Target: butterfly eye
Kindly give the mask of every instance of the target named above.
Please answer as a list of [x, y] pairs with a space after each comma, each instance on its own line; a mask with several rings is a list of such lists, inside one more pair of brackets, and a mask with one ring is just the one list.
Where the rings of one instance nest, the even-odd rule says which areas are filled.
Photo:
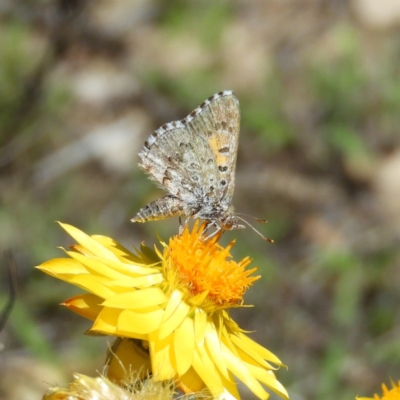
[[230, 216], [223, 220], [223, 228], [226, 229], [230, 230], [232, 227], [232, 226], [236, 224], [236, 221], [234, 217]]
[[223, 228], [226, 229], [230, 230], [232, 226], [233, 225], [231, 221], [225, 221], [223, 225]]

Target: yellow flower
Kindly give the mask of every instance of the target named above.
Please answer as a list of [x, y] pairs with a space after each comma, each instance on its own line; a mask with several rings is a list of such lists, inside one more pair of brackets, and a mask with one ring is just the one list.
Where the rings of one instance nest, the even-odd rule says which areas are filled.
[[165, 385], [152, 379], [143, 381], [133, 376], [129, 378], [130, 387], [137, 387], [138, 389], [133, 391], [123, 388], [115, 384], [108, 379], [102, 376], [95, 378], [80, 374], [75, 374], [73, 383], [72, 381], [68, 388], [53, 387], [43, 396], [43, 400], [144, 400], [159, 400], [161, 399], [166, 400], [173, 399], [174, 391], [172, 385]]
[[[228, 308], [243, 306], [243, 296], [247, 288], [260, 277], [250, 275], [257, 269], [246, 269], [250, 262], [249, 257], [235, 263], [229, 252], [234, 242], [224, 248], [217, 244], [218, 237], [205, 241], [202, 236], [204, 225], [200, 227], [196, 224], [190, 233], [187, 227], [181, 235], [170, 238], [169, 244], [162, 243], [163, 251], [153, 250], [143, 245], [135, 255], [110, 238], [102, 236], [89, 236], [70, 225], [60, 224], [78, 243], [66, 252], [71, 258], [53, 259], [37, 267], [42, 271], [80, 287], [90, 293], [75, 296], [63, 304], [80, 315], [95, 321], [88, 333], [112, 335], [125, 338], [112, 349], [110, 366], [114, 355], [125, 369], [129, 369], [127, 349], [132, 348], [132, 359], [138, 355], [138, 344], [149, 352], [153, 376], [158, 380], [174, 380], [187, 393], [207, 389], [214, 397], [239, 398], [234, 378], [239, 378], [260, 400], [270, 397], [263, 385], [284, 398], [288, 398], [287, 392], [277, 379], [272, 371], [282, 365], [281, 361], [272, 353], [249, 338], [229, 316]], [[135, 340], [127, 343], [130, 338]]]
[[388, 389], [386, 385], [382, 383], [382, 388], [383, 394], [381, 398], [379, 395], [375, 394], [373, 398], [359, 397], [357, 397], [357, 400], [400, 400], [400, 382], [399, 380], [397, 385], [392, 380], [392, 389]]

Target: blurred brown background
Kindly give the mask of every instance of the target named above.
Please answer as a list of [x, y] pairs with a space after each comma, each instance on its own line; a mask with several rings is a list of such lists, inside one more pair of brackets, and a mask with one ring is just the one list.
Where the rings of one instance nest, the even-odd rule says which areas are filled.
[[[246, 301], [256, 307], [236, 311], [233, 315], [244, 329], [256, 331], [252, 336], [280, 357], [290, 368], [277, 373], [293, 399], [354, 399], [356, 395], [371, 395], [380, 389], [380, 383], [400, 379], [400, 63], [400, 2], [396, 0], [241, 0], [225, 1], [65, 0], [1, 0], [0, 11], [0, 250], [13, 249], [19, 270], [19, 299], [0, 338], [0, 399], [38, 399], [48, 384], [67, 384], [75, 371], [95, 375], [102, 365], [107, 347], [105, 339], [82, 336], [90, 323], [57, 305], [80, 290], [35, 271], [32, 266], [64, 254], [56, 246], [66, 246], [72, 242], [53, 221], [69, 222], [88, 233], [110, 235], [130, 248], [144, 240], [150, 245], [156, 241], [156, 232], [164, 239], [177, 232], [177, 219], [138, 225], [128, 222], [142, 206], [162, 193], [137, 167], [137, 154], [149, 134], [161, 124], [184, 117], [206, 98], [221, 90], [233, 89], [241, 101], [242, 121], [234, 202], [236, 210], [270, 220], [257, 228], [277, 242], [271, 246], [250, 230], [225, 233], [223, 242], [238, 238], [233, 254], [238, 259], [250, 254], [263, 276], [248, 293]], [[0, 306], [7, 302], [6, 263], [1, 264]], [[244, 391], [243, 399], [253, 398]]]

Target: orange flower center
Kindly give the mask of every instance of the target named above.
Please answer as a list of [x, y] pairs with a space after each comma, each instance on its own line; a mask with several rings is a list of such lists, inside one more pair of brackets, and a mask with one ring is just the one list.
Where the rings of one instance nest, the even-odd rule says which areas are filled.
[[258, 269], [256, 268], [245, 270], [252, 260], [248, 256], [239, 262], [233, 261], [230, 251], [236, 241], [232, 241], [225, 249], [216, 243], [220, 235], [216, 235], [213, 239], [205, 240], [202, 235], [206, 224], [199, 226], [197, 221], [191, 233], [187, 227], [181, 235], [172, 237], [167, 248], [168, 268], [176, 280], [175, 284], [181, 289], [186, 289], [189, 296], [196, 296], [207, 293], [206, 299], [212, 302], [214, 307], [221, 308], [243, 304], [243, 294], [252, 283], [260, 278], [260, 276], [249, 276]]

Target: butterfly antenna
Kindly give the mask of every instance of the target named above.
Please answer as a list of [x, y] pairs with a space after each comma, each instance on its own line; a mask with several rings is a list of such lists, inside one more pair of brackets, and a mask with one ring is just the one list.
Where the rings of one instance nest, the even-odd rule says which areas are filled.
[[[249, 222], [244, 219], [236, 215], [236, 217], [240, 220], [242, 221], [248, 226], [252, 229], [260, 236], [266, 241], [271, 242], [269, 243], [274, 243], [274, 240], [269, 238], [265, 236], [255, 228]], [[256, 219], [255, 217], [254, 219], [258, 221], [257, 217]], [[259, 220], [259, 222], [263, 221], [265, 220]]]
[[235, 213], [235, 215], [241, 215], [252, 219], [260, 223], [267, 223], [268, 221], [264, 219], [260, 219], [250, 215], [242, 213]]

